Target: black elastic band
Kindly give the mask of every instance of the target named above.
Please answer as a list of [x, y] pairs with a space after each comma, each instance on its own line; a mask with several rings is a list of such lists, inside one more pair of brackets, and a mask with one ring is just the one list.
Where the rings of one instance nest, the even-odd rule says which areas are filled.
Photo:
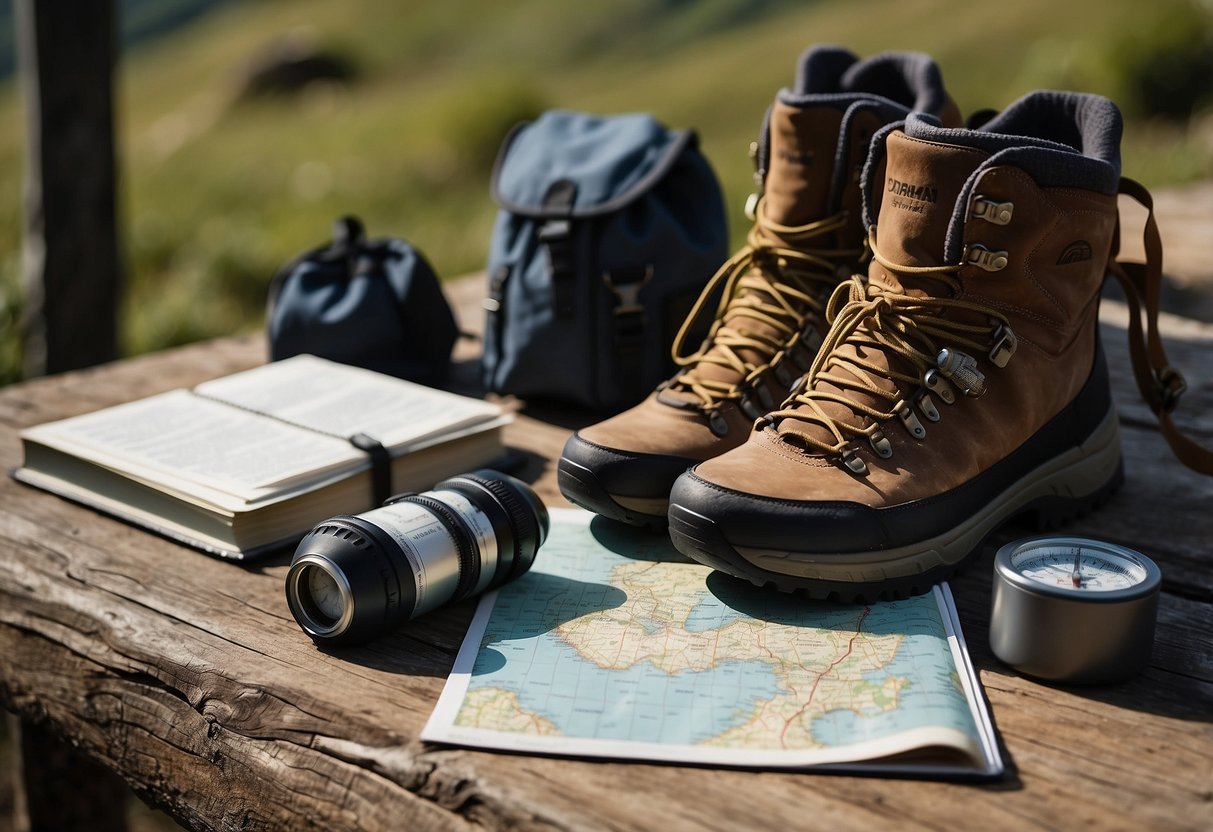
[[368, 454], [371, 462], [372, 490], [374, 505], [382, 505], [392, 496], [391, 483], [391, 455], [381, 442], [364, 433], [358, 433], [349, 437], [350, 444]]

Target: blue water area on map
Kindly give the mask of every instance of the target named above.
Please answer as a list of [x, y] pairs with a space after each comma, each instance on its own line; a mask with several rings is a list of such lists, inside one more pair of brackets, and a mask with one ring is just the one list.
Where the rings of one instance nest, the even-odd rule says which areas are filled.
[[978, 733], [970, 712], [952, 678], [955, 667], [945, 632], [937, 615], [925, 614], [936, 605], [930, 595], [898, 603], [904, 607], [922, 603], [923, 615], [897, 616], [906, 634], [891, 664], [863, 675], [864, 680], [881, 686], [891, 677], [915, 679], [897, 693], [898, 705], [896, 709], [864, 714], [848, 709], [834, 710], [815, 719], [812, 726], [813, 738], [827, 745], [849, 744], [868, 738], [884, 737], [898, 731], [921, 726], [948, 726], [974, 736]]
[[697, 603], [689, 612], [685, 625], [685, 631], [694, 633], [723, 628], [734, 621], [740, 620], [744, 617], [742, 613], [726, 606], [719, 600], [709, 594], [705, 594], [704, 598]]
[[[516, 692], [523, 708], [553, 722], [565, 736], [685, 744], [704, 741], [744, 721], [755, 701], [771, 699], [778, 693], [772, 667], [765, 663], [726, 662], [704, 671], [687, 671], [671, 676], [646, 661], [623, 670], [598, 668], [554, 636], [543, 636], [527, 646], [527, 661], [509, 660], [496, 671], [475, 676], [471, 688], [498, 687]], [[492, 646], [510, 657], [511, 642], [497, 642]]]

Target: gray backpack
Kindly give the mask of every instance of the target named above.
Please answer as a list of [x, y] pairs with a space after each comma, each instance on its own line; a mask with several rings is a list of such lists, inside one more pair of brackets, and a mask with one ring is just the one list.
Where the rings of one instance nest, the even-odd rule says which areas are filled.
[[618, 411], [637, 402], [674, 371], [669, 346], [703, 286], [727, 256], [727, 228], [720, 188], [691, 131], [670, 131], [646, 114], [599, 117], [568, 111], [549, 111], [533, 122], [521, 124], [506, 138], [493, 171], [492, 194], [501, 208], [493, 231], [488, 264], [489, 287], [483, 365], [485, 387], [490, 391], [575, 404], [601, 411]]

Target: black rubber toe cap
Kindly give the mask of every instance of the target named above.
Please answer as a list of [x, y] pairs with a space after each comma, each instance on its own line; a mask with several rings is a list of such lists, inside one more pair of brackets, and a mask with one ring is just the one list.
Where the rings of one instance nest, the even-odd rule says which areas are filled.
[[692, 470], [678, 477], [671, 490], [669, 505], [710, 519], [725, 539], [735, 546], [806, 552], [837, 553], [878, 550], [890, 545], [887, 534], [878, 512], [872, 508], [858, 503], [779, 500], [736, 491], [705, 480]]
[[679, 456], [637, 453], [604, 447], [575, 434], [566, 441], [561, 462], [567, 461], [592, 473], [602, 488], [610, 494], [628, 497], [663, 499], [668, 496], [675, 479], [696, 461]]
[[680, 457], [625, 452], [604, 447], [588, 441], [575, 434], [567, 441], [557, 468], [557, 481], [562, 494], [573, 503], [608, 518], [656, 530], [665, 528], [669, 490], [675, 479], [694, 462]]

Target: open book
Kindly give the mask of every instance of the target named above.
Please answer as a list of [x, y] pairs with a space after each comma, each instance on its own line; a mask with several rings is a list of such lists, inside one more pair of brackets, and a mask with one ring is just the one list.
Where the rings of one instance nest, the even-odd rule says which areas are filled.
[[[23, 430], [24, 465], [12, 473], [16, 479], [88, 505], [211, 552], [233, 558], [249, 557], [289, 544], [327, 516], [364, 511], [377, 505], [372, 460], [379, 459], [381, 483], [392, 492], [423, 490], [444, 477], [486, 464], [502, 452], [501, 429], [510, 418], [496, 405], [303, 354], [202, 384]], [[372, 453], [350, 441], [360, 434], [363, 447], [370, 441]]]
[[947, 584], [924, 596], [863, 606], [815, 602], [754, 587], [683, 558], [667, 540], [578, 511], [554, 509], [551, 532], [529, 573], [482, 599], [441, 698], [421, 736], [424, 740], [525, 752], [744, 767], [868, 770], [917, 776], [992, 777], [1004, 770], [991, 721], [963, 640]]

